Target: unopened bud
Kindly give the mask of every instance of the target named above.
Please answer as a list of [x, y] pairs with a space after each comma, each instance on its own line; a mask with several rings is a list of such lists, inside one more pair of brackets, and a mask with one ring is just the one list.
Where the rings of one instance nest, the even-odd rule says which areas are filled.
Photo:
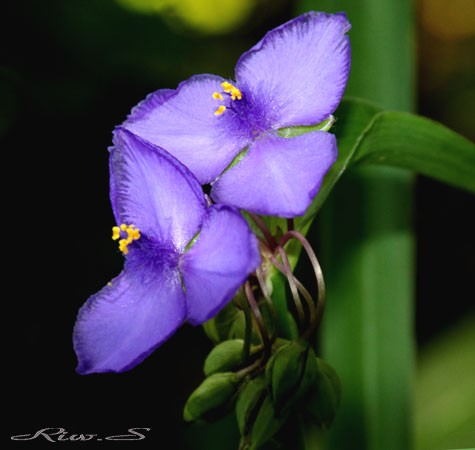
[[226, 373], [217, 373], [212, 375], [205, 379], [201, 385], [191, 394], [185, 406], [183, 416], [185, 421], [191, 421], [200, 419], [211, 420], [218, 418], [222, 411], [227, 409], [237, 389], [240, 379], [235, 373], [230, 372]]
[[322, 359], [316, 358], [318, 368], [317, 373], [317, 378], [313, 388], [310, 392], [305, 407], [306, 414], [310, 420], [319, 426], [326, 428], [330, 426], [334, 419], [341, 399], [341, 382], [335, 370]]
[[248, 434], [243, 440], [247, 442], [249, 450], [255, 450], [259, 449], [270, 440], [274, 437], [275, 434], [279, 431], [286, 421], [287, 417], [286, 415], [277, 415], [270, 395], [267, 392], [264, 399], [260, 406], [255, 419]]
[[244, 343], [243, 339], [234, 339], [232, 340], [227, 340], [220, 343], [209, 353], [204, 363], [204, 374], [207, 376], [220, 372], [228, 372], [238, 367], [242, 362]]
[[270, 359], [266, 367], [266, 377], [271, 389], [272, 396], [275, 408], [277, 414], [284, 412], [306, 393], [315, 381], [317, 369], [316, 357], [314, 352], [310, 345], [306, 342], [300, 341], [295, 341], [278, 349]]
[[241, 435], [247, 435], [251, 426], [254, 421], [261, 406], [267, 394], [267, 384], [264, 376], [261, 375], [246, 382], [239, 392], [236, 404], [236, 418]]
[[225, 307], [214, 317], [203, 324], [203, 328], [208, 337], [216, 344], [229, 338], [229, 331], [236, 320], [239, 320], [240, 315], [243, 319], [244, 314], [231, 302]]

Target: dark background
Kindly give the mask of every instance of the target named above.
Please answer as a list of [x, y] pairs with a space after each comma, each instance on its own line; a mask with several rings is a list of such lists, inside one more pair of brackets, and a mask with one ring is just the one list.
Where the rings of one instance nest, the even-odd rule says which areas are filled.
[[[199, 439], [205, 431], [182, 423], [181, 413], [186, 397], [202, 379], [201, 364], [211, 346], [201, 329], [185, 326], [167, 343], [130, 373], [81, 377], [74, 372], [76, 361], [70, 337], [77, 312], [85, 300], [121, 270], [122, 258], [110, 236], [113, 219], [108, 197], [108, 152], [112, 130], [147, 93], [163, 87], [173, 88], [182, 80], [196, 73], [215, 73], [231, 77], [236, 59], [268, 30], [293, 17], [291, 1], [261, 1], [243, 23], [228, 32], [215, 35], [191, 28], [176, 18], [130, 11], [111, 1], [50, 0], [42, 2], [18, 1], [3, 10], [0, 74], [0, 130], [4, 185], [3, 254], [3, 301], [8, 307], [4, 316], [4, 370], [11, 380], [3, 384], [8, 418], [7, 437], [36, 431], [45, 427], [63, 427], [71, 433], [96, 433], [102, 436], [125, 433], [129, 427], [150, 427], [147, 438], [135, 445], [153, 444], [155, 448], [211, 448]], [[475, 202], [472, 195], [420, 176], [416, 182], [415, 223], [417, 247], [416, 335], [419, 349], [473, 309]], [[473, 70], [473, 35], [452, 38], [434, 30], [419, 7], [418, 47], [419, 113], [437, 119], [473, 140], [474, 95]], [[14, 445], [38, 447], [39, 440]]]

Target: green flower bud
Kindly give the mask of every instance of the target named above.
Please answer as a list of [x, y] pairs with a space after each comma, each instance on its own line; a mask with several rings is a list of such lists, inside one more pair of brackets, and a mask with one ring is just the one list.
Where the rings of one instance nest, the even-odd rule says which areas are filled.
[[273, 343], [272, 346], [273, 352], [282, 347], [289, 344], [292, 341], [278, 337], [277, 337]]
[[203, 324], [203, 329], [211, 341], [216, 344], [227, 339], [228, 339], [229, 331], [240, 315], [243, 320], [244, 314], [231, 302], [225, 307], [213, 318]]
[[267, 393], [258, 411], [249, 433], [243, 439], [248, 445], [249, 450], [256, 450], [268, 442], [280, 429], [286, 421], [287, 417], [286, 415], [281, 415], [277, 416], [272, 400], [269, 394]]
[[275, 408], [277, 414], [287, 411], [294, 403], [305, 395], [315, 381], [317, 374], [317, 365], [315, 353], [307, 342], [299, 341], [294, 341], [278, 349], [270, 359], [266, 367], [266, 377], [271, 389], [272, 396]]
[[317, 425], [327, 428], [331, 425], [335, 416], [341, 400], [341, 382], [335, 370], [322, 359], [316, 358], [318, 368], [316, 381], [312, 389], [309, 393], [305, 407], [305, 411], [308, 418]]
[[225, 373], [217, 373], [212, 375], [205, 379], [202, 383], [191, 395], [188, 399], [184, 409], [184, 414], [183, 416], [185, 421], [191, 421], [200, 419], [209, 420], [213, 420], [221, 415], [222, 411], [227, 409], [233, 397], [237, 390], [240, 379], [235, 373], [229, 372]]
[[254, 421], [261, 406], [267, 394], [267, 384], [264, 376], [262, 375], [246, 382], [239, 392], [236, 404], [236, 418], [241, 435], [247, 435], [250, 427]]
[[[215, 344], [217, 344], [223, 341], [233, 339], [244, 339], [245, 335], [246, 323], [244, 312], [235, 306], [234, 302], [232, 302], [225, 307], [213, 318], [203, 324], [203, 328], [209, 339]], [[259, 334], [254, 329], [251, 338], [251, 342], [256, 345], [259, 344], [260, 340]]]
[[244, 343], [243, 339], [234, 339], [221, 342], [215, 347], [212, 350], [207, 357], [204, 363], [204, 374], [207, 376], [220, 372], [229, 372], [241, 365], [243, 361], [242, 362]]

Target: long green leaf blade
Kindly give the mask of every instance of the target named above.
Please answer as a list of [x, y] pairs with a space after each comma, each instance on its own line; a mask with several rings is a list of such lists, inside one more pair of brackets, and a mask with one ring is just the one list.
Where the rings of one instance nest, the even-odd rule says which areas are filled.
[[386, 111], [380, 113], [375, 116], [369, 128], [359, 143], [353, 155], [353, 162], [366, 163], [372, 163], [409, 169], [452, 185], [475, 193], [475, 144], [444, 126], [427, 118], [403, 112]]

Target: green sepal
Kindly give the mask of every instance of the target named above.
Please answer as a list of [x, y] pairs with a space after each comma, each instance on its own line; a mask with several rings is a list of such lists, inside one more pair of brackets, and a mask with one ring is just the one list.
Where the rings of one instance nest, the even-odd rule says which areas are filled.
[[[213, 318], [203, 324], [203, 329], [210, 340], [215, 344], [217, 344], [223, 341], [234, 339], [244, 339], [245, 335], [246, 323], [244, 311], [238, 308], [234, 302], [236, 299], [226, 306]], [[252, 329], [251, 343], [256, 345], [260, 343], [260, 338], [256, 330]], [[239, 292], [236, 296], [240, 296]]]
[[305, 414], [312, 422], [321, 427], [328, 428], [333, 421], [341, 400], [341, 382], [335, 370], [330, 365], [320, 358], [315, 358], [318, 367], [316, 380], [311, 390], [309, 391], [305, 405]]
[[254, 422], [251, 427], [251, 429], [247, 436], [242, 439], [247, 442], [249, 450], [257, 450], [270, 441], [285, 423], [287, 419], [287, 415], [277, 415], [274, 406], [272, 399], [267, 392], [257, 414]]
[[276, 413], [279, 415], [288, 411], [293, 404], [304, 396], [309, 390], [316, 379], [318, 369], [315, 354], [309, 343], [302, 341], [294, 341], [277, 350], [269, 360], [266, 367], [266, 379], [271, 388], [272, 397]]
[[238, 427], [240, 432], [243, 436], [248, 434], [250, 428], [256, 417], [260, 407], [262, 404], [267, 394], [267, 384], [264, 375], [261, 375], [246, 382], [242, 387], [239, 392], [235, 408]]
[[204, 372], [207, 377], [215, 373], [222, 372], [229, 372], [238, 367], [243, 363], [242, 359], [243, 355], [244, 341], [241, 339], [234, 339], [221, 342], [214, 347], [208, 355], [204, 363]]
[[277, 133], [280, 137], [290, 138], [314, 131], [327, 131], [331, 128], [335, 121], [335, 119], [331, 114], [329, 117], [319, 124], [306, 126], [298, 126], [283, 128], [279, 129]]
[[238, 308], [232, 302], [226, 306], [214, 317], [203, 324], [203, 328], [206, 334], [211, 341], [215, 344], [227, 339], [227, 335], [230, 328], [236, 319], [240, 312]]
[[226, 373], [217, 373], [212, 375], [205, 379], [199, 387], [190, 395], [184, 408], [183, 416], [185, 421], [203, 420], [212, 421], [222, 416], [223, 411], [227, 411], [232, 403], [232, 400], [238, 388], [241, 378], [231, 371]]

